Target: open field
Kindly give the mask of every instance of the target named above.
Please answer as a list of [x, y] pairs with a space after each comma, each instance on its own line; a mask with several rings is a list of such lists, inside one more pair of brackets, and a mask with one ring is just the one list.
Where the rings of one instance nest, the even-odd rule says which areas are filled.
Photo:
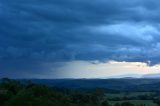
[[153, 97], [157, 94], [154, 92], [122, 92], [118, 93], [107, 93], [106, 96], [109, 100], [109, 103], [113, 106], [114, 106], [118, 103], [119, 104], [123, 104], [121, 103], [128, 102], [134, 104], [136, 106], [156, 106], [158, 105], [154, 103], [153, 100], [155, 97]]
[[122, 101], [109, 101], [109, 103], [113, 106], [117, 103], [128, 102], [132, 103], [136, 106], [143, 106], [141, 105], [150, 106], [158, 106], [154, 103], [153, 102], [152, 100], [124, 100]]

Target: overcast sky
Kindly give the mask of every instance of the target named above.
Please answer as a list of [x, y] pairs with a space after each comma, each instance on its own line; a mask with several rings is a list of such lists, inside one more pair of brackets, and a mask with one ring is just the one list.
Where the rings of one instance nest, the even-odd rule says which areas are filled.
[[66, 77], [75, 78], [82, 78], [105, 77], [117, 75], [130, 74], [138, 73], [139, 74], [160, 72], [158, 69], [160, 61], [160, 5], [160, 1], [156, 0], [0, 0], [0, 77], [23, 78], [62, 78]]

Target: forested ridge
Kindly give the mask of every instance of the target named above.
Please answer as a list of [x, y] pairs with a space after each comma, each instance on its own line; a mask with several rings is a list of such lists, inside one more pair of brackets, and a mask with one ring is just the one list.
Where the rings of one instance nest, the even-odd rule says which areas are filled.
[[0, 86], [0, 106], [109, 106], [109, 105], [106, 98], [105, 99], [104, 92], [101, 90], [96, 90], [92, 92], [86, 92], [74, 91], [61, 88], [51, 87], [49, 87], [45, 85], [35, 84], [29, 81], [27, 83], [23, 84], [17, 81], [4, 78], [6, 79], [2, 79]]

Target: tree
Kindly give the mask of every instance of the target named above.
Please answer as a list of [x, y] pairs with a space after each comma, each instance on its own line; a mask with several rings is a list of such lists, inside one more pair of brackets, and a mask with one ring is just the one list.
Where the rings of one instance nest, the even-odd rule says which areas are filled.
[[110, 106], [110, 105], [107, 100], [106, 100], [102, 102], [102, 106]]
[[160, 99], [158, 98], [154, 99], [153, 102], [157, 104], [159, 106], [160, 106]]
[[117, 103], [113, 106], [122, 106], [118, 103]]
[[129, 102], [124, 102], [120, 104], [122, 105], [120, 106], [133, 106], [135, 105]]

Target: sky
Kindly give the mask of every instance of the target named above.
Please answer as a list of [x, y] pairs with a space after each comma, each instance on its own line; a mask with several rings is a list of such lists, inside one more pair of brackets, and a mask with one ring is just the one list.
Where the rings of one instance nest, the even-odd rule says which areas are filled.
[[110, 77], [128, 74], [137, 75], [153, 73], [160, 73], [160, 14], [160, 1], [156, 0], [123, 0], [123, 2], [120, 0], [0, 0], [0, 78], [4, 77], [15, 78], [89, 78], [108, 78]]

